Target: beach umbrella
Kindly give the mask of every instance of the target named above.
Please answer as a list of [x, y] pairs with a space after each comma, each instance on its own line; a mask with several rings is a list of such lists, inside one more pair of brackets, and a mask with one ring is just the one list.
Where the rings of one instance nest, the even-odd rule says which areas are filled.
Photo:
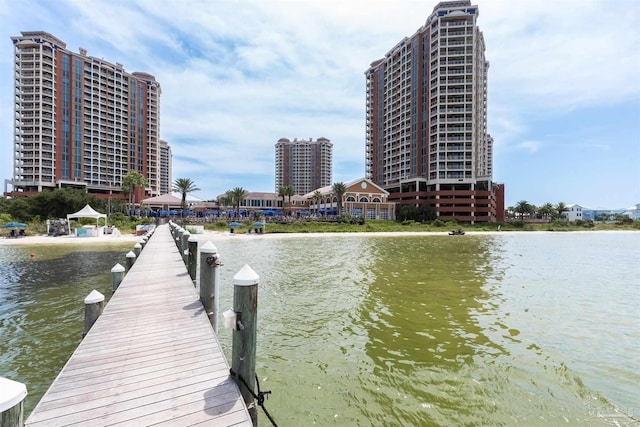
[[1, 227], [6, 228], [21, 228], [23, 229], [27, 227], [27, 224], [16, 222], [10, 222], [5, 224]]

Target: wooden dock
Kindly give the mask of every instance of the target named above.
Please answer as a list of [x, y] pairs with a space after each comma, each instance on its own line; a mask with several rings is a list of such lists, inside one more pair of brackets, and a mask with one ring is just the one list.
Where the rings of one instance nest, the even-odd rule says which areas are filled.
[[167, 225], [158, 227], [96, 322], [26, 421], [28, 427], [80, 425], [100, 426], [123, 425], [139, 427], [153, 425], [191, 426], [196, 425], [221, 426], [252, 426], [250, 415], [235, 382], [229, 375], [228, 365]]

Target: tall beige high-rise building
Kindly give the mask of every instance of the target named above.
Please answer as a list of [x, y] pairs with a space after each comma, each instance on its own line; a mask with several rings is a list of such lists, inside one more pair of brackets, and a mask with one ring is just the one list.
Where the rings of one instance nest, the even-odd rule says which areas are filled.
[[282, 186], [293, 185], [295, 194], [302, 195], [319, 188], [332, 184], [332, 144], [329, 139], [321, 137], [314, 141], [311, 137], [309, 140], [295, 138], [291, 140], [284, 138], [279, 139], [275, 146], [275, 190], [277, 193]]
[[161, 169], [160, 120], [160, 103], [161, 87], [152, 75], [140, 72], [127, 73], [121, 64], [89, 56], [81, 47], [77, 53], [67, 50], [64, 42], [47, 32], [24, 32], [12, 39], [14, 45], [15, 116], [13, 178], [5, 182], [5, 193], [13, 196], [34, 194], [46, 189], [69, 187], [84, 188], [95, 195], [119, 193], [124, 177], [130, 172], [139, 172], [149, 181], [145, 194], [152, 196], [161, 194], [162, 174], [167, 172]]
[[485, 57], [485, 40], [477, 24], [479, 14], [478, 7], [467, 0], [439, 2], [424, 24], [410, 37], [406, 37], [390, 49], [381, 59], [374, 61], [366, 72], [366, 176], [391, 193], [389, 199], [400, 203], [427, 207], [436, 217], [467, 222], [497, 221], [503, 213], [497, 211], [503, 203], [503, 185], [493, 184], [493, 140], [487, 130], [487, 76], [489, 64]]
[[171, 191], [173, 183], [172, 174], [172, 153], [170, 145], [165, 140], [160, 140], [160, 194], [167, 194]]

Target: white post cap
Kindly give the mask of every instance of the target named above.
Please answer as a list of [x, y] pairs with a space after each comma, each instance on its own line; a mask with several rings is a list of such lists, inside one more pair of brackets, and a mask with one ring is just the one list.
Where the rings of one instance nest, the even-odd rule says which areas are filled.
[[248, 286], [257, 285], [259, 281], [259, 275], [247, 264], [245, 264], [238, 273], [237, 272], [233, 279], [233, 284], [236, 286]]
[[202, 253], [206, 253], [210, 254], [213, 253], [217, 253], [217, 247], [210, 241], [208, 241], [204, 243], [200, 249], [201, 254]]
[[84, 300], [85, 305], [86, 304], [92, 304], [99, 303], [104, 301], [104, 295], [94, 289]]
[[0, 377], [0, 412], [3, 412], [15, 406], [24, 400], [27, 394], [27, 390], [26, 385], [6, 378]]
[[124, 272], [125, 270], [125, 268], [121, 265], [118, 262], [111, 270], [112, 273]]

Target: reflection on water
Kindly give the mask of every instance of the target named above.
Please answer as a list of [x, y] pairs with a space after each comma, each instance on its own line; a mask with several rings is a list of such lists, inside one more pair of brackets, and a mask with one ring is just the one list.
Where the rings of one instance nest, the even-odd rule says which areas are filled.
[[69, 245], [26, 247], [0, 247], [0, 375], [26, 384], [29, 393], [25, 403], [25, 415], [31, 411], [77, 346], [81, 339], [84, 325], [84, 298], [94, 289], [104, 294], [107, 301], [111, 294], [111, 268], [118, 262], [124, 265], [126, 251], [130, 250], [130, 245], [95, 246], [84, 245], [73, 247]]
[[[640, 364], [638, 360], [640, 291], [639, 233], [526, 233], [489, 236], [325, 236], [317, 238], [235, 239], [215, 242], [222, 259], [220, 311], [232, 306], [232, 278], [247, 262], [259, 275], [257, 371], [262, 388], [273, 391], [266, 405], [280, 425], [414, 426], [447, 425], [598, 425], [615, 422], [619, 425], [637, 425], [623, 413], [640, 416]], [[41, 273], [35, 275], [23, 255], [1, 249], [0, 329], [10, 342], [1, 344], [3, 376], [36, 384], [41, 371], [45, 389], [79, 341], [82, 328], [81, 300], [99, 282], [108, 297], [113, 259], [89, 251], [79, 256], [83, 265], [106, 273], [93, 275], [81, 268], [65, 271], [67, 265], [80, 265], [67, 254], [37, 257]], [[230, 359], [231, 333], [221, 328], [219, 339]], [[21, 283], [6, 280], [12, 270]], [[260, 415], [260, 424], [270, 423]]]
[[[605, 413], [616, 415], [619, 410], [638, 416], [638, 385], [627, 387], [624, 399], [615, 399], [614, 388], [638, 378], [637, 351], [637, 344], [616, 354], [629, 369], [621, 369], [617, 362], [605, 364], [609, 383], [592, 388], [583, 384], [601, 376], [594, 365], [576, 365], [580, 355], [588, 353], [593, 343], [574, 339], [570, 354], [559, 354], [547, 344], [554, 339], [565, 339], [574, 332], [554, 328], [554, 321], [565, 314], [555, 305], [566, 285], [597, 288], [603, 272], [597, 263], [585, 268], [583, 259], [596, 249], [579, 234], [549, 235], [506, 234], [495, 236], [466, 236], [462, 239], [445, 236], [409, 237], [338, 237], [219, 242], [218, 247], [226, 262], [223, 283], [231, 283], [232, 277], [247, 261], [261, 276], [259, 298], [258, 372], [263, 388], [274, 390], [267, 405], [283, 424], [352, 425], [547, 425], [552, 424], [601, 425]], [[629, 262], [640, 250], [634, 235], [616, 236], [597, 234], [595, 238], [620, 249], [609, 249], [610, 260], [623, 266], [623, 287], [637, 291], [638, 265]], [[600, 298], [600, 308], [573, 321], [586, 324], [597, 323], [615, 337], [637, 327], [637, 317], [627, 316], [624, 329], [608, 322], [611, 310], [620, 311], [619, 302]], [[635, 423], [622, 414], [612, 421], [628, 426]], [[638, 294], [622, 303], [631, 308], [638, 305]], [[540, 305], [533, 306], [527, 295], [538, 295]], [[230, 306], [231, 291], [227, 288], [222, 300]], [[571, 296], [579, 305], [583, 294], [571, 292]], [[230, 339], [227, 331], [220, 331], [223, 345]]]
[[[475, 238], [459, 239], [446, 236], [429, 238], [415, 237], [399, 240], [384, 239], [376, 242], [376, 263], [371, 266], [375, 276], [361, 310], [360, 319], [368, 334], [366, 353], [374, 365], [365, 373], [375, 382], [375, 392], [372, 397], [382, 404], [366, 406], [365, 416], [373, 425], [382, 423], [423, 425], [441, 420], [465, 422], [465, 415], [471, 415], [470, 421], [477, 420], [486, 410], [486, 404], [475, 396], [473, 388], [483, 380], [483, 372], [473, 372], [474, 360], [485, 353], [492, 354], [501, 353], [505, 350], [491, 342], [470, 315], [481, 309], [482, 301], [488, 300], [483, 287], [491, 268], [483, 240]], [[472, 382], [472, 374], [479, 378]]]

